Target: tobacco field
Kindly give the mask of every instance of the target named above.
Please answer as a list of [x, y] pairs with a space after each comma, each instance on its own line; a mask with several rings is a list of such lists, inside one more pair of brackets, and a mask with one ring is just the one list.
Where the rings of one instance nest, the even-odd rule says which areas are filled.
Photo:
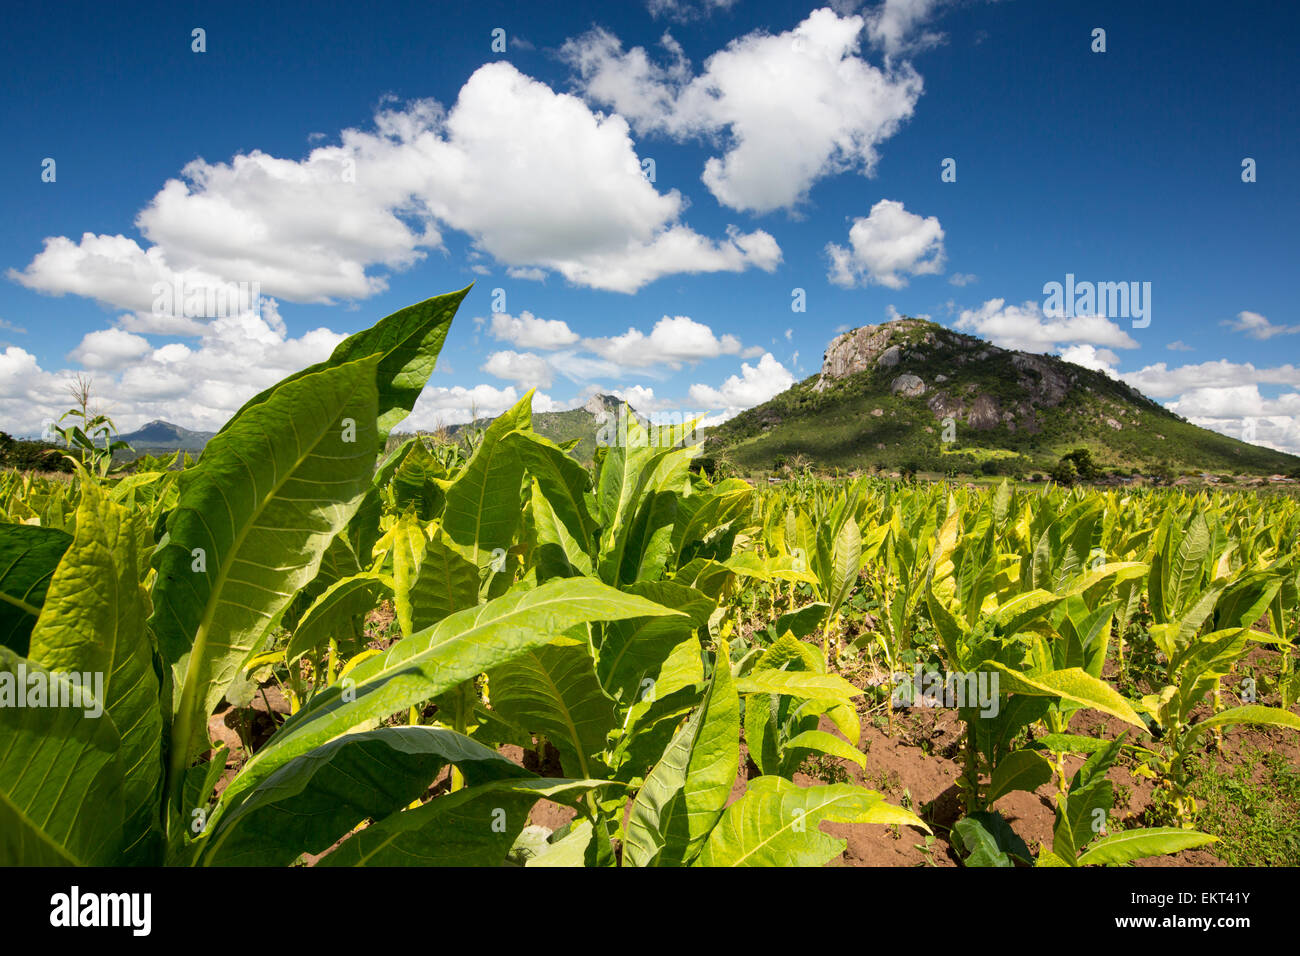
[[[72, 480], [8, 471], [0, 488], [0, 865], [185, 866], [815, 866], [844, 861], [847, 840], [971, 866], [1113, 866], [1226, 849], [1197, 794], [1199, 773], [1246, 738], [1296, 754], [1300, 676], [1293, 667], [1300, 581], [1300, 502], [1282, 495], [1172, 489], [1033, 488], [800, 477], [772, 487], [704, 476], [687, 429], [637, 424], [585, 465], [531, 428], [530, 395], [466, 441], [390, 440], [431, 374], [465, 290], [414, 304], [346, 340], [324, 361], [250, 399], [191, 464], [150, 458], [122, 470], [83, 433]], [[908, 743], [918, 763], [953, 768], [941, 796], [901, 789], [877, 763], [882, 748]], [[1122, 811], [1120, 775], [1146, 789]], [[1041, 819], [1031, 828], [1011, 809], [1032, 803]]]

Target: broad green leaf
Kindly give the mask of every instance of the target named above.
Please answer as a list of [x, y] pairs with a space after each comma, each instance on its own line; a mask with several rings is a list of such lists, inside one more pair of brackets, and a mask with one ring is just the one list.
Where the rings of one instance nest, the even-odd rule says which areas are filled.
[[1030, 750], [1017, 750], [1002, 759], [993, 770], [986, 798], [987, 804], [991, 805], [1002, 796], [1013, 791], [1024, 791], [1032, 793], [1052, 779], [1053, 772], [1051, 764], [1040, 755]]
[[531, 428], [531, 403], [533, 392], [529, 391], [516, 405], [492, 421], [470, 460], [454, 479], [444, 484], [446, 495], [442, 528], [448, 539], [460, 548], [465, 558], [477, 567], [486, 567], [496, 549], [510, 549], [521, 515], [521, 485], [524, 467], [517, 446], [503, 440], [514, 430]]
[[693, 861], [721, 817], [739, 769], [740, 706], [728, 665], [729, 647], [721, 640], [710, 688], [703, 702], [670, 745], [637, 794], [629, 817], [624, 849], [625, 866], [682, 866]]
[[[646, 679], [658, 683], [661, 669], [675, 648], [691, 637], [693, 629], [706, 624], [716, 604], [697, 590], [672, 581], [640, 582], [624, 589], [661, 605], [685, 612], [690, 617], [658, 616], [610, 623], [605, 628], [599, 651], [597, 673], [606, 692], [626, 705], [640, 695]], [[657, 697], [669, 693], [673, 688], [656, 686]]]
[[19, 655], [27, 654], [29, 636], [40, 611], [51, 576], [72, 539], [66, 532], [51, 528], [14, 524], [0, 524], [0, 646], [7, 647]]
[[[121, 792], [123, 769], [118, 754], [121, 739], [111, 718], [101, 711], [103, 701], [82, 698], [69, 675], [53, 673], [0, 647], [0, 775], [0, 866], [106, 865], [113, 862], [122, 844], [123, 805]], [[48, 706], [54, 693], [65, 706]], [[43, 687], [40, 698], [33, 695]]]
[[524, 651], [488, 672], [492, 708], [508, 720], [526, 731], [544, 735], [559, 751], [565, 773], [584, 778], [595, 776], [600, 763], [592, 756], [604, 750], [606, 735], [616, 724], [615, 705], [600, 686], [587, 644], [547, 644]]
[[1187, 605], [1203, 575], [1203, 567], [1210, 544], [1210, 532], [1203, 513], [1197, 512], [1187, 528], [1169, 565], [1167, 594], [1171, 602], [1170, 615], [1177, 617]]
[[529, 432], [513, 432], [503, 439], [506, 450], [511, 451], [521, 460], [527, 473], [536, 480], [556, 516], [573, 539], [580, 543], [585, 552], [597, 527], [586, 505], [586, 493], [591, 483], [587, 470], [545, 437]]
[[294, 631], [286, 652], [286, 661], [291, 664], [305, 654], [326, 646], [331, 638], [340, 641], [353, 637], [353, 622], [373, 609], [383, 595], [392, 591], [392, 581], [384, 576], [367, 572], [337, 581], [315, 600], [303, 615]]
[[1092, 753], [1103, 747], [1108, 746], [1111, 742], [1105, 739], [1071, 734], [1047, 734], [1036, 739], [1030, 746], [1040, 746], [1053, 752], [1068, 753]]
[[847, 599], [856, 585], [862, 557], [862, 539], [857, 523], [850, 515], [844, 523], [834, 541], [832, 555], [832, 575], [827, 593], [831, 609], [829, 613], [833, 616]]
[[364, 820], [388, 817], [421, 796], [448, 763], [457, 766], [471, 785], [492, 780], [529, 776], [528, 772], [492, 750], [450, 730], [424, 726], [388, 727], [338, 738], [281, 766], [209, 832], [201, 860], [205, 866], [286, 866], [302, 853], [322, 853]]
[[805, 698], [818, 698], [850, 703], [854, 697], [860, 696], [865, 692], [837, 675], [821, 674], [799, 671], [783, 671], [763, 669], [737, 679], [736, 688], [741, 695], [758, 694], [774, 694]]
[[390, 431], [409, 414], [433, 371], [453, 318], [470, 287], [458, 291], [430, 298], [389, 315], [369, 328], [354, 334], [336, 346], [329, 359], [293, 375], [249, 400], [221, 430], [226, 432], [248, 409], [267, 401], [278, 387], [328, 368], [347, 364], [375, 356], [375, 378], [377, 393], [376, 448], [383, 446]]
[[1196, 831], [1177, 828], [1147, 828], [1123, 831], [1104, 837], [1096, 842], [1078, 858], [1078, 865], [1117, 865], [1130, 862], [1135, 859], [1171, 854], [1217, 842], [1216, 837]]
[[1065, 599], [1064, 596], [1056, 595], [1044, 590], [1034, 590], [1018, 595], [1000, 606], [996, 614], [997, 625], [1000, 632], [1007, 635], [1013, 635], [1023, 630], [1032, 622], [1044, 617]]
[[165, 663], [171, 668], [176, 686], [170, 771], [173, 788], [178, 788], [191, 752], [203, 748], [205, 722], [243, 662], [297, 591], [314, 577], [327, 544], [346, 525], [368, 487], [375, 454], [375, 357], [301, 376], [277, 388], [266, 400], [253, 406], [208, 443], [199, 463], [181, 474], [179, 503], [168, 519], [166, 544], [160, 549], [152, 624]]
[[1287, 729], [1300, 730], [1300, 717], [1289, 711], [1258, 705], [1246, 705], [1228, 709], [1196, 723], [1190, 730], [1194, 736], [1211, 729], [1239, 724], [1247, 724], [1259, 726], [1274, 726]]
[[534, 566], [540, 582], [555, 577], [591, 576], [593, 572], [592, 559], [588, 550], [590, 546], [571, 535], [549, 502], [536, 479], [530, 479], [529, 514], [531, 527], [536, 539], [536, 551], [534, 557]]
[[109, 500], [94, 482], [83, 479], [74, 538], [50, 581], [42, 613], [31, 634], [30, 659], [52, 672], [100, 674], [104, 708], [120, 733], [119, 761], [123, 771], [123, 845], [118, 862], [126, 864], [160, 863], [161, 844], [158, 837], [160, 797], [163, 778], [162, 753], [163, 718], [152, 647], [145, 630], [148, 603], [140, 583], [144, 569], [139, 547], [147, 532], [142, 512], [133, 513]]
[[1114, 716], [1145, 731], [1146, 725], [1122, 696], [1107, 684], [1078, 668], [1069, 668], [1031, 676], [1016, 671], [999, 662], [989, 661], [987, 666], [997, 671], [1001, 677], [999, 691], [1009, 693], [1059, 697]]
[[786, 751], [804, 749], [815, 751], [852, 762], [864, 770], [867, 758], [865, 754], [843, 739], [827, 732], [815, 729], [800, 732], [785, 742]]
[[963, 862], [966, 867], [976, 868], [991, 867], [1013, 867], [1015, 857], [1029, 863], [1032, 857], [1028, 848], [998, 811], [982, 811], [970, 814], [954, 824], [952, 832], [954, 842], [963, 854]]
[[766, 776], [750, 781], [746, 794], [729, 806], [710, 835], [697, 862], [704, 866], [822, 866], [844, 850], [846, 842], [821, 832], [819, 826], [822, 821], [892, 825], [910, 825], [929, 832], [929, 828], [912, 813], [887, 803], [881, 794], [849, 784], [835, 784], [802, 788], [781, 777]]
[[538, 799], [568, 800], [609, 784], [595, 780], [562, 780], [543, 778], [517, 778], [487, 782], [437, 797], [412, 810], [395, 813], [351, 836], [316, 865], [321, 866], [500, 866], [520, 832], [527, 825], [529, 811]]
[[435, 624], [451, 614], [477, 604], [479, 599], [479, 570], [445, 542], [440, 533], [436, 533], [427, 542], [416, 580], [410, 592], [413, 631], [420, 631]]
[[827, 618], [831, 606], [821, 602], [815, 602], [793, 611], [782, 614], [776, 621], [775, 629], [777, 634], [792, 633], [798, 638], [806, 637], [814, 632]]
[[428, 545], [428, 539], [423, 527], [413, 514], [403, 514], [376, 543], [375, 550], [391, 558], [395, 616], [402, 636], [408, 636], [416, 630], [413, 622], [414, 614], [412, 595]]
[[525, 867], [584, 867], [587, 849], [593, 838], [593, 829], [589, 820], [576, 821], [568, 833], [548, 844], [546, 848], [525, 862]]

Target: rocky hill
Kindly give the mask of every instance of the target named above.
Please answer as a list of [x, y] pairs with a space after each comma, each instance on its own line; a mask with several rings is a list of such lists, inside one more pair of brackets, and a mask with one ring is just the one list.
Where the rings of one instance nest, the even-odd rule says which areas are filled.
[[127, 441], [135, 453], [182, 450], [194, 452], [201, 451], [214, 432], [195, 431], [161, 420], [154, 420], [134, 431], [117, 436], [122, 440]]
[[751, 470], [770, 469], [780, 459], [802, 454], [824, 467], [914, 469], [919, 471], [1012, 474], [1048, 470], [1066, 451], [1087, 446], [1101, 465], [1114, 470], [1153, 469], [1164, 461], [1177, 470], [1257, 474], [1287, 473], [1300, 466], [1300, 458], [1250, 444], [1192, 425], [1126, 384], [1052, 356], [1009, 350], [924, 320], [905, 318], [855, 329], [831, 340], [820, 373], [709, 431], [708, 450]]

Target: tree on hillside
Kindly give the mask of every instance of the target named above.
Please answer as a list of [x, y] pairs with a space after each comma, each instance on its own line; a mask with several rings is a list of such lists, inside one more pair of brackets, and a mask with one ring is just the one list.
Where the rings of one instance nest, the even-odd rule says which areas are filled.
[[1073, 459], [1064, 455], [1051, 470], [1050, 477], [1059, 484], [1066, 486], [1073, 486], [1079, 479], [1078, 469]]
[[1100, 469], [1094, 460], [1090, 448], [1077, 448], [1062, 456], [1062, 461], [1068, 460], [1073, 462], [1078, 479], [1084, 481], [1092, 481], [1100, 476]]

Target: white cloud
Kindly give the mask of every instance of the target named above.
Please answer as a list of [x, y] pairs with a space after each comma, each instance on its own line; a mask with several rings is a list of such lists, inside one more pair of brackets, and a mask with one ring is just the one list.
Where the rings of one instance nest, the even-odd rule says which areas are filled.
[[1218, 360], [1172, 368], [1161, 362], [1134, 372], [1121, 374], [1119, 378], [1153, 398], [1174, 400], [1165, 402], [1166, 407], [1197, 425], [1243, 440], [1293, 454], [1300, 454], [1300, 391], [1284, 391], [1275, 398], [1269, 398], [1260, 393], [1260, 386], [1279, 385], [1295, 389], [1300, 387], [1300, 368], [1290, 364], [1268, 368], [1258, 368], [1252, 364]]
[[949, 276], [948, 282], [952, 285], [959, 287], [963, 287], [977, 281], [978, 277], [973, 274], [954, 273]]
[[792, 386], [795, 380], [789, 371], [769, 353], [765, 353], [757, 364], [742, 363], [740, 376], [732, 375], [717, 388], [702, 384], [693, 384], [688, 391], [692, 402], [710, 409], [723, 409], [721, 415], [709, 420], [708, 425], [731, 417], [746, 409], [765, 402]]
[[943, 230], [937, 217], [923, 217], [906, 211], [902, 202], [882, 199], [872, 207], [869, 216], [856, 218], [849, 232], [849, 249], [833, 243], [827, 244], [826, 251], [832, 262], [828, 280], [847, 289], [857, 284], [878, 284], [897, 290], [907, 285], [905, 275], [923, 275], [941, 273], [944, 263]]
[[512, 267], [507, 270], [508, 277], [516, 279], [530, 281], [544, 281], [546, 274], [545, 270], [534, 267]]
[[1167, 350], [1176, 351], [1193, 351], [1195, 348], [1187, 344], [1180, 340], [1176, 340], [1165, 345]]
[[1287, 326], [1273, 324], [1264, 316], [1258, 313], [1242, 310], [1235, 320], [1224, 320], [1219, 324], [1235, 331], [1243, 332], [1255, 339], [1266, 340], [1278, 335], [1300, 333], [1300, 325]]
[[1234, 386], [1194, 388], [1179, 395], [1178, 400], [1167, 404], [1169, 409], [1183, 416], [1193, 423], [1245, 441], [1294, 454], [1300, 453], [1300, 392], [1283, 393], [1273, 400], [1262, 396], [1255, 384]]
[[522, 311], [518, 317], [503, 313], [494, 313], [491, 318], [491, 333], [493, 337], [519, 347], [549, 350], [561, 348], [577, 343], [580, 337], [570, 329], [563, 320], [550, 320], [538, 318], [528, 311]]
[[942, 0], [883, 0], [880, 4], [867, 15], [867, 34], [873, 45], [884, 50], [887, 55], [892, 56], [933, 46], [943, 42], [944, 35], [931, 31], [917, 32], [921, 25], [932, 17], [938, 7], [942, 6]]
[[761, 231], [745, 234], [731, 228], [724, 240], [708, 239], [678, 221], [686, 203], [676, 190], [660, 195], [643, 174], [624, 118], [596, 115], [575, 96], [557, 93], [502, 61], [481, 66], [467, 81], [445, 122], [403, 132], [404, 142], [421, 157], [426, 176], [420, 194], [437, 219], [470, 234], [481, 249], [509, 266], [554, 269], [576, 284], [629, 293], [666, 273], [740, 271], [753, 266], [771, 271], [780, 260], [780, 251], [771, 235]]
[[1170, 369], [1164, 362], [1147, 366], [1139, 371], [1121, 374], [1121, 378], [1147, 395], [1156, 398], [1172, 397], [1199, 388], [1232, 388], [1242, 386], [1277, 385], [1300, 386], [1300, 367], [1290, 364], [1269, 368], [1258, 368], [1251, 363], [1234, 363], [1227, 360], [1217, 360]]
[[524, 387], [550, 387], [554, 378], [554, 371], [546, 359], [533, 353], [520, 353], [507, 350], [492, 353], [480, 369], [499, 378], [506, 379]]
[[178, 270], [170, 265], [163, 250], [156, 246], [144, 250], [135, 240], [123, 236], [98, 235], [86, 232], [77, 243], [65, 237], [48, 237], [43, 247], [24, 270], [8, 269], [7, 277], [33, 290], [56, 296], [69, 293], [146, 315], [152, 311], [156, 296], [153, 290], [158, 283], [170, 287], [176, 281], [182, 282], [185, 288], [200, 289], [217, 287], [222, 281], [210, 272], [196, 269]]
[[1071, 345], [1061, 350], [1061, 358], [1065, 361], [1090, 369], [1102, 372], [1112, 378], [1118, 378], [1117, 366], [1119, 359], [1115, 352], [1105, 348], [1100, 349], [1090, 344], [1081, 343]]
[[771, 234], [728, 229], [724, 238], [703, 237], [679, 221], [687, 203], [676, 190], [660, 194], [644, 176], [624, 119], [594, 114], [581, 100], [527, 77], [504, 61], [479, 68], [466, 82], [450, 112], [428, 99], [376, 114], [373, 130], [344, 129], [338, 146], [317, 147], [302, 161], [274, 157], [256, 150], [219, 164], [196, 159], [159, 191], [134, 220], [149, 246], [127, 236], [84, 234], [79, 241], [53, 236], [23, 270], [9, 270], [9, 277], [44, 294], [78, 294], [137, 314], [139, 330], [150, 325], [157, 282], [211, 288], [227, 282], [258, 282], [264, 294], [291, 301], [320, 303], [371, 296], [387, 289], [387, 279], [373, 270], [405, 270], [442, 245], [443, 227], [467, 232], [477, 254], [490, 253], [516, 278], [538, 279], [555, 270], [577, 284], [629, 293], [665, 274], [774, 269], [782, 255]]
[[119, 369], [151, 353], [153, 349], [148, 340], [143, 337], [120, 329], [111, 328], [91, 332], [84, 336], [79, 344], [67, 357], [88, 369]]
[[1019, 306], [1007, 305], [1002, 297], [987, 301], [976, 310], [962, 310], [955, 324], [957, 329], [974, 333], [1004, 348], [1040, 353], [1053, 351], [1064, 346], [1074, 344], [1126, 349], [1137, 348], [1138, 344], [1128, 333], [1111, 320], [1102, 316], [1045, 317], [1037, 303], [1028, 301]]
[[861, 16], [840, 17], [830, 9], [817, 9], [793, 29], [775, 35], [755, 32], [735, 40], [705, 60], [703, 71], [694, 77], [675, 40], [663, 38], [671, 58], [668, 66], [655, 65], [642, 47], [624, 52], [618, 39], [600, 28], [566, 44], [563, 52], [578, 72], [581, 89], [588, 99], [611, 107], [644, 133], [660, 131], [681, 139], [697, 138], [726, 144], [724, 153], [707, 159], [701, 179], [720, 203], [734, 209], [763, 213], [800, 204], [816, 180], [853, 169], [871, 176], [878, 161], [877, 145], [892, 136], [913, 111], [924, 84], [909, 64], [884, 72], [858, 56], [864, 20]]
[[[88, 334], [71, 356], [96, 372], [93, 391], [98, 404], [125, 433], [152, 419], [163, 419], [194, 429], [216, 430], [249, 398], [295, 371], [325, 359], [345, 336], [321, 327], [295, 338], [288, 336], [274, 306], [259, 314], [243, 313], [210, 321], [193, 347], [174, 342], [152, 350], [144, 338], [114, 328]], [[0, 417], [10, 432], [38, 433], [46, 422], [57, 419], [70, 405], [66, 387], [76, 373], [70, 369], [51, 372], [41, 369], [32, 355], [11, 347], [0, 358]]]
[[614, 389], [609, 392], [626, 402], [636, 411], [645, 414], [661, 411], [675, 404], [670, 400], [656, 398], [654, 388], [634, 385], [624, 389]]
[[637, 368], [663, 364], [675, 369], [680, 368], [684, 362], [692, 362], [741, 352], [741, 343], [735, 336], [728, 334], [717, 337], [709, 326], [685, 316], [664, 317], [657, 321], [649, 336], [632, 327], [620, 336], [583, 339], [583, 346], [601, 357], [622, 367]]

